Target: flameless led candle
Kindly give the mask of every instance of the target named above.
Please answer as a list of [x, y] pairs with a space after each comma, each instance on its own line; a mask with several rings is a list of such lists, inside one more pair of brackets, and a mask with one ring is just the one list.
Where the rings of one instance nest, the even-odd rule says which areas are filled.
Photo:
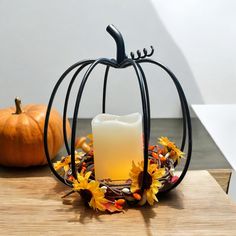
[[129, 178], [129, 173], [131, 169], [133, 160], [136, 164], [143, 160], [143, 149], [142, 126], [142, 118], [141, 114], [137, 113], [127, 115], [123, 116], [119, 116], [107, 114], [100, 114], [95, 117], [92, 121], [92, 127], [94, 151], [94, 158], [95, 172], [96, 180], [106, 179], [110, 178], [112, 180], [125, 180]]

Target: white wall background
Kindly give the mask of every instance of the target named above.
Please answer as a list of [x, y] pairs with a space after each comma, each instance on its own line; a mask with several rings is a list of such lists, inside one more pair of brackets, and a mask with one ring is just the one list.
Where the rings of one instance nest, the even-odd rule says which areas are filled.
[[[236, 85], [236, 30], [235, 26], [236, 18], [236, 1], [232, 0], [177, 0], [129, 0], [124, 1], [116, 0], [83, 1], [79, 0], [44, 0], [38, 1], [26, 0], [16, 1], [0, 0], [0, 109], [12, 105], [15, 96], [21, 96], [24, 103], [47, 103], [54, 84], [65, 69], [75, 62], [86, 58], [115, 57], [115, 45], [105, 30], [106, 26], [111, 23], [115, 25], [122, 31], [126, 44], [126, 52], [153, 45], [156, 50], [153, 58], [162, 62], [170, 67], [180, 80], [190, 103], [236, 103], [235, 89]], [[130, 69], [125, 71], [111, 71], [108, 87], [108, 112], [122, 114], [140, 110], [140, 102], [138, 86], [132, 70]], [[152, 109], [152, 117], [177, 117], [180, 113], [176, 92], [165, 74], [152, 66], [145, 66], [149, 84]], [[101, 111], [102, 83], [104, 69], [101, 65], [92, 75], [91, 79], [86, 87], [80, 112], [80, 117], [91, 117]], [[69, 78], [63, 85], [55, 104], [56, 108], [61, 109], [64, 98], [65, 91]], [[79, 78], [70, 101], [69, 117], [71, 116], [74, 103], [75, 94], [79, 84]]]

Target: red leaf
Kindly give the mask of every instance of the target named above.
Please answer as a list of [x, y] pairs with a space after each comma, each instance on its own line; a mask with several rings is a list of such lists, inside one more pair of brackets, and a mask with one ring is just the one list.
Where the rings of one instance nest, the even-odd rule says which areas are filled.
[[171, 178], [171, 182], [172, 184], [176, 183], [179, 178], [178, 176], [174, 176]]

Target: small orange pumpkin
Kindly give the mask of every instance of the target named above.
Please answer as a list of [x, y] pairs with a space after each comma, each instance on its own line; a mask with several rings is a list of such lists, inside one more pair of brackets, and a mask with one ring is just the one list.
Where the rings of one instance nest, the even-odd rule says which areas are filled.
[[[0, 165], [9, 166], [26, 167], [28, 166], [43, 165], [47, 163], [44, 151], [43, 137], [45, 114], [46, 116], [46, 106], [42, 105], [31, 104], [21, 107], [21, 102], [19, 98], [15, 98], [15, 103], [16, 107], [14, 108], [0, 109]], [[50, 116], [48, 131], [48, 145], [50, 156], [55, 157], [63, 144], [62, 117], [54, 108]], [[67, 119], [67, 132], [69, 137], [71, 131], [70, 126]]]

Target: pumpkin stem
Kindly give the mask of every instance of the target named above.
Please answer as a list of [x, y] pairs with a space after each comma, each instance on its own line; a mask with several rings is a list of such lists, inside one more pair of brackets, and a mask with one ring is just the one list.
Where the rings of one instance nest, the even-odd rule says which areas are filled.
[[119, 31], [114, 25], [108, 25], [106, 29], [107, 31], [112, 37], [115, 41], [116, 42], [117, 50], [117, 63], [119, 64], [123, 62], [127, 57], [125, 53], [125, 48], [124, 41], [122, 35]]
[[22, 112], [21, 103], [21, 99], [18, 97], [16, 97], [15, 100], [15, 104], [16, 110], [15, 114], [21, 114]]

